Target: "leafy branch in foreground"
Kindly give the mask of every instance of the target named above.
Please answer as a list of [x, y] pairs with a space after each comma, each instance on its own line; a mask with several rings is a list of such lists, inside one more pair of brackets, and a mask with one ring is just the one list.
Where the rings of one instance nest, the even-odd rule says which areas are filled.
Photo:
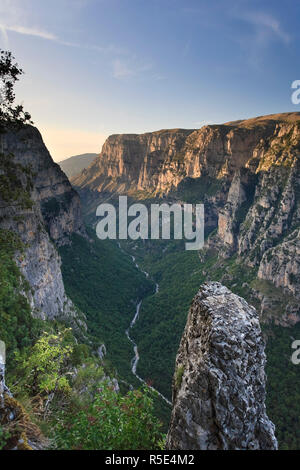
[[66, 361], [73, 352], [73, 346], [67, 342], [67, 337], [70, 329], [65, 329], [56, 334], [45, 332], [31, 348], [25, 350], [20, 353], [16, 352], [16, 374], [23, 378], [19, 380], [18, 389], [27, 389], [32, 397], [38, 395], [45, 397], [46, 401], [44, 412], [46, 414], [48, 408], [54, 397], [57, 392], [69, 393], [71, 389], [67, 377]]
[[0, 125], [14, 123], [14, 124], [31, 123], [31, 117], [29, 113], [25, 111], [22, 105], [15, 105], [15, 96], [14, 87], [20, 76], [24, 73], [23, 71], [14, 60], [16, 60], [9, 51], [0, 50]]
[[160, 430], [162, 424], [153, 415], [153, 406], [152, 391], [147, 387], [129, 392], [124, 396], [116, 392], [108, 382], [102, 382], [97, 395], [90, 405], [75, 414], [62, 413], [55, 430], [55, 440], [58, 448], [92, 450], [100, 449], [109, 450], [120, 450], [161, 449], [163, 437]]

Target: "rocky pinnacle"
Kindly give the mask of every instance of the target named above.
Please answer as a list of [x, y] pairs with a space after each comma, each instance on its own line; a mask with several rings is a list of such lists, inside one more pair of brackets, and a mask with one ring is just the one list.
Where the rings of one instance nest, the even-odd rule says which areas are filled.
[[187, 322], [176, 359], [176, 364], [173, 382], [173, 408], [166, 448], [174, 450], [255, 449], [277, 450], [277, 443], [274, 433], [274, 426], [267, 416], [265, 406], [266, 386], [264, 346], [257, 311], [242, 298], [234, 294], [219, 282], [204, 283], [194, 298], [188, 317]]

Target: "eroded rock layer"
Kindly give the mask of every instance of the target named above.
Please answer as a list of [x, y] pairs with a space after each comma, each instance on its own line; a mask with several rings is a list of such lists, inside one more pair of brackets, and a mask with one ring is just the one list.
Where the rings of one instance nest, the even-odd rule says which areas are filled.
[[0, 203], [0, 228], [4, 238], [10, 234], [15, 234], [22, 243], [22, 249], [18, 248], [15, 253], [15, 260], [28, 284], [28, 289], [24, 293], [30, 302], [33, 315], [45, 319], [59, 318], [63, 320], [70, 320], [73, 325], [84, 326], [84, 319], [78, 317], [78, 313], [70, 300], [66, 297], [61, 270], [61, 259], [55, 247], [70, 242], [72, 234], [76, 233], [85, 236], [85, 229], [83, 224], [79, 197], [58, 165], [54, 163], [46, 147], [38, 130], [30, 125], [18, 127], [10, 127], [2, 131], [0, 137], [0, 172], [1, 180]]

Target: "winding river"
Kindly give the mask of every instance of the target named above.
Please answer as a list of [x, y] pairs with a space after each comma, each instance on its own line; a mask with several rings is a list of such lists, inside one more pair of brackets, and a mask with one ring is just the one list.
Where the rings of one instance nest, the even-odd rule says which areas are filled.
[[[128, 328], [126, 329], [125, 333], [128, 339], [133, 346], [134, 356], [131, 361], [131, 369], [132, 373], [141, 383], [145, 384], [158, 394], [160, 398], [162, 398], [168, 405], [172, 406], [172, 403], [162, 394], [156, 389], [145, 382], [145, 380], [140, 377], [136, 372], [138, 363], [140, 358], [137, 345], [131, 337], [130, 335], [130, 331], [138, 320], [141, 307], [143, 299], [139, 299], [138, 304], [137, 302], [135, 313]], [[118, 245], [121, 251], [131, 257], [131, 258], [137, 269], [144, 274], [146, 278], [149, 278], [149, 272], [143, 271], [137, 263], [134, 256], [129, 254], [124, 251], [119, 242]], [[159, 291], [159, 286], [156, 282], [155, 291], [155, 296]]]

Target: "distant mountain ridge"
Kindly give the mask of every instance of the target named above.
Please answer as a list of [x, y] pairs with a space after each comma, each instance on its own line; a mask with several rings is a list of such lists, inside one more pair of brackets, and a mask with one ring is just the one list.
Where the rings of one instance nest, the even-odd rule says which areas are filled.
[[263, 156], [260, 147], [262, 141], [270, 142], [278, 136], [288, 132], [300, 123], [300, 113], [295, 112], [270, 115], [216, 125], [206, 125], [199, 129], [175, 129], [163, 130], [141, 134], [118, 134], [109, 136], [103, 146], [102, 151], [89, 167], [80, 174], [71, 178], [73, 185], [81, 190], [85, 189], [96, 192], [126, 193], [140, 191], [151, 193], [155, 196], [168, 193], [177, 188], [180, 182], [186, 178], [197, 178], [205, 176], [219, 180], [231, 180], [235, 172], [245, 167], [255, 167], [252, 171], [257, 173], [261, 170], [258, 165]]
[[98, 155], [97, 153], [84, 153], [86, 154], [81, 154], [70, 157], [59, 162], [57, 163], [59, 164], [61, 168], [68, 177], [68, 178], [72, 178], [79, 174], [82, 170], [86, 169], [94, 160]]

